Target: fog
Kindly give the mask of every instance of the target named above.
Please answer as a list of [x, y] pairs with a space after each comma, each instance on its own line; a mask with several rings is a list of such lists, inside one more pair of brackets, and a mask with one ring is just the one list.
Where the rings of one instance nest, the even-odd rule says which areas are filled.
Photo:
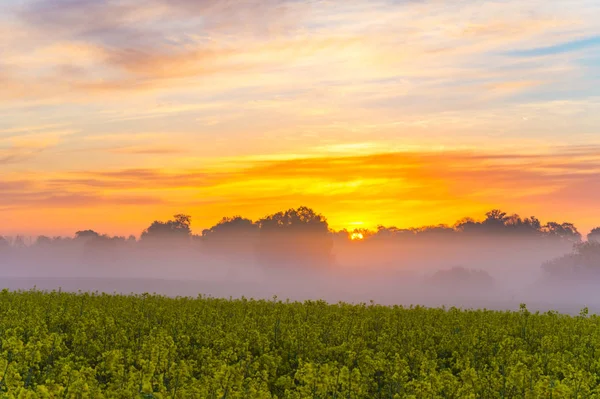
[[[587, 243], [578, 237], [550, 236], [546, 234], [507, 234], [485, 233], [419, 234], [389, 237], [375, 234], [351, 241], [349, 232], [269, 230], [264, 223], [254, 230], [231, 232], [218, 237], [207, 230], [200, 236], [159, 235], [152, 240], [148, 233], [140, 239], [119, 239], [82, 232], [74, 239], [39, 240], [31, 245], [15, 242], [0, 248], [0, 287], [13, 290], [37, 288], [41, 290], [90, 291], [113, 293], [154, 293], [171, 296], [189, 296], [238, 297], [287, 300], [325, 300], [331, 302], [374, 303], [406, 306], [415, 305], [516, 310], [522, 302], [531, 310], [577, 313], [586, 305], [592, 313], [600, 311], [600, 296], [595, 268], [600, 257], [591, 259], [589, 254], [599, 254], [596, 243], [590, 240], [589, 248], [580, 246]], [[555, 268], [542, 267], [552, 261]], [[585, 257], [575, 252], [587, 250]], [[583, 259], [592, 266], [581, 263]]]

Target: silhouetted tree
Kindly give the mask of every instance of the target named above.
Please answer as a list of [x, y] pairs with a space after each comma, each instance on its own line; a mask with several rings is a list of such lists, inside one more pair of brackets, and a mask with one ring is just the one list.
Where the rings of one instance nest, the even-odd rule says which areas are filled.
[[300, 207], [298, 208], [276, 213], [259, 220], [257, 223], [260, 229], [261, 233], [269, 232], [288, 233], [329, 233], [328, 223], [324, 216], [307, 207]]
[[385, 237], [393, 237], [395, 234], [399, 229], [398, 228], [394, 226], [388, 227], [382, 225], [377, 225], [377, 230], [374, 235], [382, 238]]
[[301, 264], [317, 266], [330, 263], [332, 259], [331, 252], [333, 245], [333, 240], [325, 217], [306, 207], [301, 207], [270, 215], [256, 222], [259, 227], [259, 239], [257, 253], [260, 262], [271, 265]]
[[465, 218], [459, 221], [454, 225], [454, 229], [466, 233], [490, 234], [519, 235], [517, 236], [528, 235], [542, 235], [576, 241], [580, 240], [581, 236], [574, 225], [571, 223], [562, 223], [550, 222], [542, 226], [541, 222], [534, 216], [523, 219], [517, 214], [510, 215], [498, 209], [494, 209], [486, 213], [486, 219], [482, 222], [478, 222], [470, 218]]
[[77, 231], [75, 234], [75, 239], [81, 240], [85, 239], [86, 240], [97, 238], [101, 235], [93, 230], [90, 229], [88, 230]]
[[505, 218], [504, 225], [507, 226], [514, 227], [518, 227], [524, 224], [524, 222], [518, 214], [513, 214]]
[[507, 234], [530, 235], [541, 235], [541, 223], [534, 215], [529, 218], [522, 219], [518, 214], [514, 214], [507, 217], [504, 222], [505, 229], [504, 229]]
[[231, 217], [224, 217], [215, 225], [208, 229], [204, 229], [200, 238], [206, 251], [212, 252], [216, 252], [224, 256], [247, 256], [255, 251], [258, 237], [259, 226], [251, 220], [240, 216], [235, 216]]
[[541, 222], [534, 216], [529, 217], [531, 218], [526, 218], [524, 221], [524, 225], [535, 231], [540, 231], [541, 227]]
[[486, 213], [486, 219], [479, 225], [484, 233], [501, 234], [501, 233], [508, 234], [515, 230], [507, 227], [512, 227], [511, 224], [518, 226], [523, 222], [517, 214], [509, 216], [508, 217], [507, 213], [497, 209], [495, 209]]
[[600, 242], [600, 227], [595, 227], [597, 228], [592, 229], [590, 233], [587, 236], [587, 240], [591, 242], [593, 241], [596, 242]]
[[443, 224], [438, 225], [430, 226], [425, 226], [420, 228], [414, 229], [415, 233], [420, 237], [429, 237], [433, 236], [438, 237], [443, 235], [446, 236], [452, 234], [457, 231], [453, 228]]
[[209, 240], [223, 240], [229, 238], [246, 238], [251, 237], [257, 234], [259, 229], [259, 226], [249, 219], [244, 218], [240, 216], [234, 216], [232, 217], [224, 217], [215, 225], [208, 229], [203, 230], [202, 237]]
[[548, 222], [546, 225], [542, 226], [541, 231], [545, 233], [547, 236], [552, 237], [565, 239], [573, 241], [581, 241], [581, 235], [578, 231], [576, 227], [571, 223], [564, 223], [560, 224], [555, 222]]
[[427, 239], [433, 237], [442, 237], [445, 239], [452, 237], [479, 236], [488, 234], [520, 237], [528, 235], [531, 236], [539, 236], [546, 234], [542, 229], [541, 222], [534, 216], [523, 219], [517, 214], [513, 214], [509, 215], [501, 210], [495, 209], [486, 213], [486, 218], [481, 222], [469, 217], [458, 220], [453, 226], [449, 226], [442, 224], [415, 228], [401, 229], [393, 227], [378, 226], [377, 231], [371, 234], [367, 234], [364, 236], [373, 239], [389, 239], [394, 238], [417, 239]]
[[402, 236], [414, 236], [414, 231], [407, 229], [400, 229], [394, 226], [388, 227], [382, 225], [378, 225], [377, 230], [372, 236], [368, 236], [367, 238], [372, 237], [376, 239], [381, 239], [398, 238]]
[[173, 219], [166, 222], [155, 221], [145, 230], [141, 233], [141, 240], [146, 242], [151, 241], [155, 243], [162, 242], [172, 242], [176, 241], [180, 242], [189, 241], [191, 234], [191, 217], [183, 214], [174, 215]]
[[453, 226], [455, 230], [465, 233], [474, 233], [478, 231], [478, 229], [481, 225], [482, 224], [469, 217], [466, 217], [456, 222]]
[[502, 227], [505, 225], [506, 221], [510, 219], [505, 212], [495, 209], [486, 213], [486, 218], [483, 222], [484, 225], [488, 225], [492, 226], [497, 227], [497, 226]]

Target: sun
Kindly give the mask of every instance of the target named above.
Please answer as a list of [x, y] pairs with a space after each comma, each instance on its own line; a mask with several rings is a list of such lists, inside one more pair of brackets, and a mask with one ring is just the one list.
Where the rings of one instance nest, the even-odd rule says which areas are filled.
[[350, 238], [354, 241], [355, 240], [360, 240], [364, 239], [364, 238], [363, 234], [359, 232], [354, 232], [356, 233], [352, 233]]

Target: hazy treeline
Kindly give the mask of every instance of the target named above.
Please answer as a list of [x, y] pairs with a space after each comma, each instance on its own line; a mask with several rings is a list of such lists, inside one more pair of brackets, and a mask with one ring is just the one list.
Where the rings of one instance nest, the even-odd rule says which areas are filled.
[[52, 237], [40, 236], [33, 240], [27, 240], [23, 237], [0, 238], [0, 259], [28, 259], [33, 261], [59, 259], [75, 261], [81, 263], [106, 265], [122, 259], [131, 259], [132, 253], [138, 258], [146, 256], [148, 262], [185, 258], [191, 261], [210, 258], [214, 261], [251, 263], [263, 267], [280, 268], [293, 265], [320, 269], [334, 265], [398, 268], [404, 270], [410, 269], [431, 270], [456, 268], [459, 276], [461, 268], [494, 269], [494, 263], [506, 271], [535, 263], [549, 274], [565, 276], [600, 267], [600, 228], [593, 229], [585, 240], [572, 223], [542, 222], [534, 216], [523, 218], [516, 214], [508, 214], [497, 209], [487, 212], [482, 220], [463, 218], [451, 226], [443, 224], [405, 229], [381, 225], [375, 230], [360, 229], [333, 231], [324, 216], [305, 206], [275, 213], [254, 221], [240, 216], [224, 217], [215, 225], [199, 234], [192, 234], [190, 215], [179, 214], [167, 221], [154, 221], [137, 237], [112, 236], [87, 229], [77, 231], [74, 237]]
[[[368, 241], [389, 239], [426, 240], [433, 237], [456, 238], [487, 235], [524, 238], [531, 237], [540, 237], [557, 238], [574, 242], [582, 241], [582, 236], [574, 224], [567, 222], [560, 223], [551, 221], [544, 224], [535, 216], [522, 218], [517, 214], [508, 214], [497, 209], [487, 212], [484, 219], [479, 221], [469, 217], [463, 218], [451, 226], [443, 224], [400, 229], [394, 226], [379, 225], [376, 230], [360, 229], [335, 231], [329, 227], [327, 219], [306, 206], [269, 215], [256, 221], [240, 216], [224, 217], [215, 225], [199, 234], [192, 234], [190, 215], [176, 214], [171, 221], [155, 221], [137, 237], [133, 235], [127, 236], [113, 236], [99, 233], [91, 229], [77, 231], [74, 237], [55, 237], [39, 236], [32, 241], [23, 236], [9, 237], [0, 236], [0, 248], [51, 245], [60, 245], [70, 242], [80, 242], [84, 241], [132, 243], [137, 242], [152, 242], [153, 245], [168, 246], [185, 243], [206, 243], [217, 245], [237, 241], [255, 241], [268, 235], [271, 240], [276, 237], [286, 237], [290, 234], [302, 234], [340, 239]], [[600, 227], [596, 227], [587, 236], [588, 241], [600, 241]]]
[[512, 308], [522, 302], [548, 309], [579, 310], [583, 305], [600, 311], [600, 299], [597, 288], [600, 281], [600, 229], [596, 228], [584, 238], [572, 223], [542, 222], [534, 217], [523, 218], [496, 210], [489, 211], [481, 220], [465, 218], [451, 226], [441, 225], [404, 229], [383, 225], [374, 230], [332, 231], [324, 216], [305, 207], [275, 213], [254, 221], [240, 216], [226, 217], [200, 234], [194, 234], [191, 229], [192, 221], [188, 215], [180, 214], [167, 221], [154, 221], [137, 237], [110, 236], [88, 228], [77, 231], [73, 237], [40, 237], [31, 241], [22, 237], [6, 238], [0, 242], [0, 286], [10, 288], [32, 288], [132, 292], [157, 292], [167, 295], [196, 295], [200, 293], [222, 297], [241, 296], [268, 298], [274, 296], [299, 300], [310, 299], [341, 300], [353, 302], [374, 300], [380, 303], [392, 303]]

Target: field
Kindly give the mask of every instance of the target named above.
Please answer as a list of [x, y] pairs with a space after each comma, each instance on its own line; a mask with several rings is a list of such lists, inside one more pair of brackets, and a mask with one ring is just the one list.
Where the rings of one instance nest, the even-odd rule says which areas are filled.
[[3, 290], [0, 294], [0, 389], [2, 397], [19, 398], [410, 398], [582, 398], [599, 396], [600, 346], [600, 318], [583, 310], [579, 316], [562, 315], [554, 312], [532, 313], [523, 305], [515, 311], [463, 310], [455, 308], [389, 307], [372, 304], [328, 304], [322, 301], [293, 302], [273, 300], [194, 298], [171, 298], [155, 295], [127, 295]]

